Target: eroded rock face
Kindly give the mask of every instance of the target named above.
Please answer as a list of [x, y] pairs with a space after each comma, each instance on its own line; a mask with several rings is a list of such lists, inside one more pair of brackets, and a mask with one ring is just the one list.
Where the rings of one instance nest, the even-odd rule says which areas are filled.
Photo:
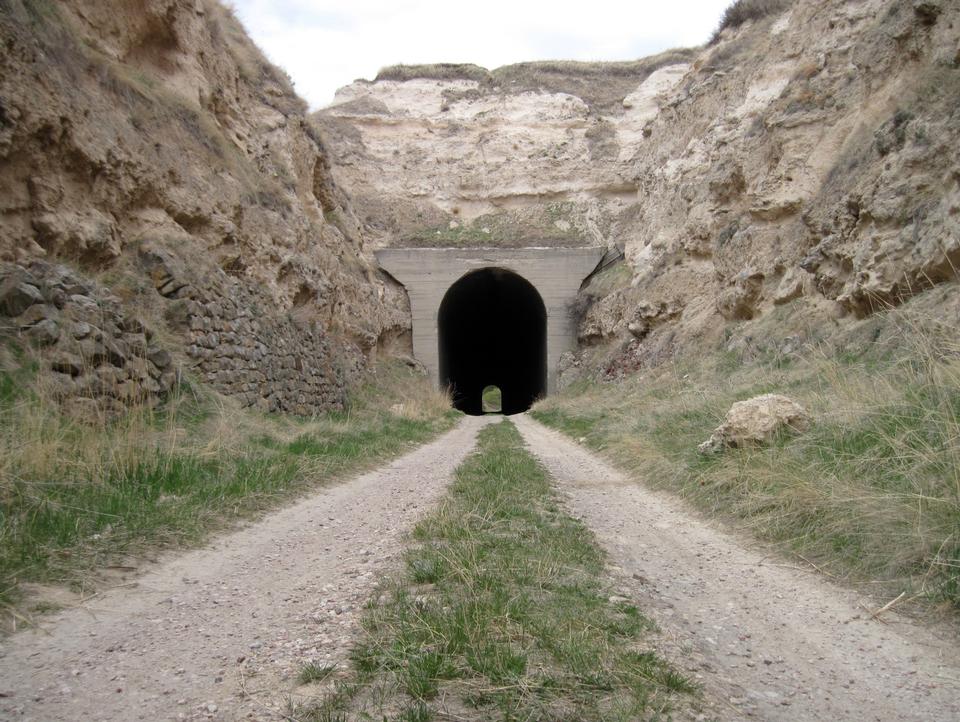
[[[345, 385], [387, 339], [402, 337], [410, 325], [402, 290], [376, 271], [361, 228], [344, 193], [333, 183], [324, 150], [287, 78], [263, 58], [227, 9], [215, 0], [69, 0], [53, 3], [13, 0], [0, 11], [0, 39], [4, 45], [0, 87], [0, 262], [28, 267], [39, 258], [52, 265], [67, 263], [78, 279], [107, 273], [110, 289], [127, 304], [155, 307], [157, 317], [177, 319], [176, 303], [189, 300], [200, 305], [176, 326], [182, 351], [197, 348], [198, 370], [221, 390], [269, 408], [310, 412], [339, 405]], [[61, 323], [53, 316], [30, 325], [36, 344], [60, 347], [53, 324]], [[28, 300], [22, 290], [3, 296], [15, 318]], [[190, 325], [194, 316], [210, 320], [211, 328], [201, 342]], [[228, 328], [246, 316], [259, 327], [247, 333]], [[61, 354], [55, 364], [73, 378], [74, 359]], [[282, 378], [266, 378], [267, 364], [283, 369]], [[145, 283], [154, 295], [128, 297]], [[264, 344], [270, 348], [258, 361], [249, 357]], [[210, 334], [226, 334], [211, 349]]]
[[362, 215], [379, 228], [382, 242], [401, 245], [546, 246], [592, 245], [605, 239], [623, 212], [637, 201], [638, 179], [634, 157], [645, 141], [646, 124], [657, 114], [658, 98], [683, 79], [691, 52], [681, 51], [630, 64], [530, 63], [488, 72], [473, 66], [463, 67], [463, 77], [390, 79], [357, 82], [340, 90], [333, 104], [314, 116], [330, 140], [334, 176], [350, 193]]
[[[904, 301], [934, 285], [954, 281], [960, 264], [960, 30], [960, 7], [956, 3], [889, 0], [797, 0], [784, 10], [723, 33], [716, 44], [634, 68], [545, 64], [431, 77], [431, 68], [412, 68], [346, 87], [318, 119], [331, 139], [334, 177], [360, 195], [364, 215], [377, 219], [383, 243], [472, 245], [604, 243], [624, 247], [633, 279], [600, 295], [582, 317], [580, 336], [585, 345], [609, 344], [618, 356], [600, 364], [624, 371], [664, 357], [667, 349], [717, 344], [727, 323], [744, 330], [788, 303], [848, 321]], [[677, 309], [652, 325], [641, 306], [673, 302]]]
[[801, 432], [808, 429], [811, 419], [807, 411], [798, 403], [784, 396], [775, 394], [766, 394], [746, 400], [734, 403], [726, 415], [722, 424], [716, 429], [708, 440], [698, 446], [698, 451], [702, 454], [711, 454], [728, 447], [741, 447], [768, 443], [780, 434]]
[[774, 306], [797, 302], [820, 309], [834, 303], [838, 314], [859, 317], [904, 301], [935, 284], [956, 280], [960, 181], [957, 177], [960, 93], [960, 66], [955, 61], [960, 10], [955, 4], [937, 3], [937, 12], [891, 0], [791, 2], [787, 11], [725, 33], [717, 45], [703, 49], [681, 81], [661, 101], [647, 138], [634, 159], [641, 182], [640, 213], [622, 240], [636, 276], [627, 295], [635, 304], [645, 297], [675, 294], [685, 308], [677, 326], [681, 337], [698, 344], [718, 321], [702, 301], [726, 321], [741, 323], [764, 317]]

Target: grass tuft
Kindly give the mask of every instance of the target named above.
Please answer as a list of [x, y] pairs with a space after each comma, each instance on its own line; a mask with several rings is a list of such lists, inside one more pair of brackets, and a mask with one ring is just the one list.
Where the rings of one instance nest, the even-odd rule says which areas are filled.
[[720, 22], [709, 43], [711, 46], [719, 41], [720, 35], [725, 29], [735, 29], [751, 21], [757, 20], [770, 15], [782, 12], [791, 4], [791, 0], [736, 0], [726, 8]]
[[336, 670], [336, 666], [331, 664], [322, 664], [314, 662], [310, 662], [303, 665], [300, 670], [297, 677], [298, 683], [302, 685], [319, 682], [325, 680]]

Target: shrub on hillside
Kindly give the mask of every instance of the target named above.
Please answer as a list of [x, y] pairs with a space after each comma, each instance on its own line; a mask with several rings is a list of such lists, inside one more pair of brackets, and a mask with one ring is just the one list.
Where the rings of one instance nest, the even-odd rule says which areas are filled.
[[790, 0], [736, 0], [725, 10], [718, 27], [711, 39], [709, 44], [715, 44], [719, 39], [721, 32], [728, 28], [737, 28], [749, 21], [758, 19], [783, 11], [787, 6]]

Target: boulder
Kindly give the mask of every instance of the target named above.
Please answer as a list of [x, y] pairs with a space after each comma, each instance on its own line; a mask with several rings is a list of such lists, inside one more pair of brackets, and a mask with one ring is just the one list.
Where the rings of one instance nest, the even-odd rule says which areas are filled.
[[716, 429], [708, 440], [698, 446], [698, 451], [703, 454], [711, 454], [728, 447], [739, 447], [759, 445], [769, 442], [782, 433], [795, 433], [805, 431], [810, 425], [810, 415], [801, 405], [785, 396], [774, 394], [765, 394], [747, 400], [734, 403], [726, 415], [722, 424]]

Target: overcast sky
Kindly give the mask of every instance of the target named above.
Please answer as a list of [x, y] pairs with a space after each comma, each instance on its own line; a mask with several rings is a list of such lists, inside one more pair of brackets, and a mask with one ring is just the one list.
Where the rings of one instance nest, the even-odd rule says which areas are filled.
[[697, 45], [706, 42], [730, 0], [589, 0], [573, 3], [562, 0], [483, 0], [466, 4], [451, 0], [231, 0], [250, 35], [273, 62], [288, 71], [298, 91], [314, 109], [331, 103], [335, 90], [359, 78], [372, 79], [381, 67], [399, 63], [469, 62], [488, 68], [524, 61], [550, 59], [601, 60], [635, 59], [672, 47]]

